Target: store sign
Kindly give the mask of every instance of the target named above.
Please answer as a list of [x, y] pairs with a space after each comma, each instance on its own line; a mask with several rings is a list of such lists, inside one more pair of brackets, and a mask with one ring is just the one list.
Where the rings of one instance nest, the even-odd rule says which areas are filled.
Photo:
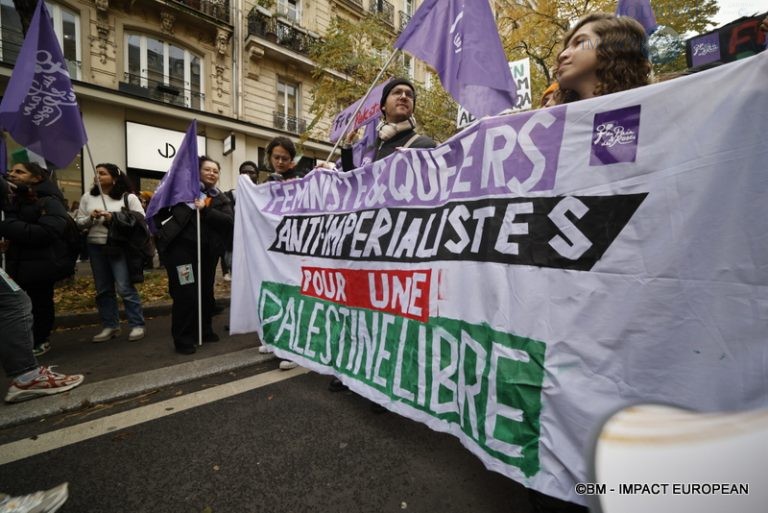
[[[126, 135], [127, 167], [129, 168], [163, 172], [167, 172], [185, 135], [184, 131], [178, 131], [130, 122], [126, 122]], [[206, 138], [198, 135], [198, 151], [201, 155], [206, 154]]]
[[687, 64], [689, 68], [696, 68], [702, 66], [708, 66], [725, 63], [757, 54], [765, 50], [766, 40], [766, 33], [760, 30], [760, 25], [768, 12], [757, 16], [743, 17], [735, 21], [706, 34], [694, 37], [686, 41], [686, 50]]
[[226, 137], [223, 141], [224, 150], [223, 151], [223, 155], [226, 156], [233, 152], [236, 147], [236, 142], [235, 135], [232, 133]]

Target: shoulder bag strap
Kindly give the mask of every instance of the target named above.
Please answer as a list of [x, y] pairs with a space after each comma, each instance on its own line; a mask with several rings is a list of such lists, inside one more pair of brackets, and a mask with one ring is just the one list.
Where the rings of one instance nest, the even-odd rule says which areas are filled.
[[400, 148], [408, 148], [419, 138], [419, 134], [418, 133], [414, 133], [414, 135]]

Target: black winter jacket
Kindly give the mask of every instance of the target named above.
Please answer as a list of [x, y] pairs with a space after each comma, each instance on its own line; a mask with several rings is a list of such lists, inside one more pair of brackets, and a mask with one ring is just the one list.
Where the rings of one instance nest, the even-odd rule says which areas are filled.
[[46, 180], [29, 188], [22, 186], [17, 189], [3, 210], [5, 218], [0, 224], [0, 235], [9, 241], [9, 247], [6, 253], [6, 271], [23, 289], [52, 283], [58, 280], [56, 264], [62, 251], [66, 252], [66, 246], [63, 240], [68, 214], [64, 205], [62, 194], [53, 182]]
[[[216, 194], [210, 196], [211, 201], [210, 205], [200, 211], [201, 225], [201, 245], [203, 250], [214, 255], [221, 255], [228, 249], [232, 247], [232, 242], [234, 222], [234, 210], [232, 204], [227, 195], [217, 190]], [[170, 208], [161, 210], [154, 218], [155, 226], [159, 229], [156, 235], [158, 251], [163, 252], [176, 240], [196, 241], [196, 216], [194, 210], [185, 204], [181, 203]]]
[[[415, 134], [418, 137], [407, 147], [412, 148], [432, 148], [436, 147], [435, 141], [428, 137], [423, 135], [417, 135], [415, 130], [411, 129], [398, 133], [388, 141], [383, 141], [376, 139], [377, 150], [373, 160], [378, 161], [390, 155], [395, 152], [397, 148], [403, 147]], [[345, 171], [350, 171], [356, 167], [353, 160], [353, 151], [351, 147], [349, 148], [342, 148], [341, 154], [342, 160], [342, 169]]]

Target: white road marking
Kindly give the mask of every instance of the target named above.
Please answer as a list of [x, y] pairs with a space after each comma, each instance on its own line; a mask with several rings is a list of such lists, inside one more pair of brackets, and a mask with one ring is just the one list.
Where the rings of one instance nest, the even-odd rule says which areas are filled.
[[62, 447], [83, 441], [139, 424], [167, 416], [298, 376], [310, 372], [306, 369], [298, 367], [289, 371], [275, 370], [156, 403], [80, 424], [39, 435], [34, 439], [28, 438], [0, 446], [0, 465], [6, 464]]

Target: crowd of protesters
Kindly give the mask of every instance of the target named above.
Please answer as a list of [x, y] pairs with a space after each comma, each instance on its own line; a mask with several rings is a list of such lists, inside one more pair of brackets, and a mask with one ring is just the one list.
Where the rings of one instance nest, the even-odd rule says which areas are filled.
[[[50, 349], [49, 337], [54, 321], [53, 287], [61, 277], [47, 261], [55, 251], [36, 240], [55, 241], [63, 236], [66, 216], [72, 215], [83, 232], [87, 250], [79, 258], [89, 260], [94, 279], [96, 303], [102, 330], [93, 336], [93, 342], [103, 342], [121, 336], [116, 292], [122, 299], [129, 328], [128, 340], [139, 340], [145, 336], [145, 326], [140, 296], [135, 286], [136, 267], [125, 254], [109, 246], [111, 227], [123, 211], [133, 214], [141, 222], [151, 194], [133, 192], [124, 172], [112, 163], [97, 164], [94, 185], [68, 213], [60, 193], [43, 167], [19, 157], [13, 164], [7, 178], [17, 190], [7, 208], [10, 219], [3, 223], [5, 269], [31, 299], [33, 324], [33, 353], [40, 356]], [[231, 257], [236, 191], [223, 192], [217, 187], [221, 172], [220, 164], [209, 157], [200, 157], [200, 195], [192, 204], [181, 203], [162, 210], [153, 218], [159, 230], [154, 241], [167, 273], [172, 301], [172, 335], [175, 351], [185, 354], [195, 353], [196, 341], [214, 342], [220, 339], [213, 330], [211, 320], [216, 308], [213, 289], [217, 262], [221, 260], [225, 278], [231, 278]], [[582, 19], [566, 34], [556, 65], [557, 82], [550, 86], [542, 99], [542, 107], [561, 104], [642, 86], [651, 82], [651, 67], [648, 58], [647, 37], [642, 26], [632, 19], [605, 14], [591, 14]], [[416, 106], [416, 88], [408, 79], [396, 78], [386, 83], [380, 100], [381, 120], [378, 125], [373, 160], [378, 160], [405, 148], [432, 148], [436, 141], [417, 132], [413, 114]], [[265, 167], [269, 173], [268, 180], [290, 180], [296, 178], [296, 145], [287, 137], [276, 137], [267, 146]], [[356, 134], [346, 134], [341, 154], [342, 170], [355, 168], [350, 147]], [[198, 263], [196, 247], [198, 218], [201, 237], [201, 319], [198, 319], [197, 274]], [[260, 166], [251, 161], [244, 161], [238, 170], [257, 181]], [[342, 389], [341, 383], [334, 379], [331, 389]], [[296, 364], [286, 361], [280, 364], [287, 369]], [[29, 240], [22, 241], [20, 233]]]

